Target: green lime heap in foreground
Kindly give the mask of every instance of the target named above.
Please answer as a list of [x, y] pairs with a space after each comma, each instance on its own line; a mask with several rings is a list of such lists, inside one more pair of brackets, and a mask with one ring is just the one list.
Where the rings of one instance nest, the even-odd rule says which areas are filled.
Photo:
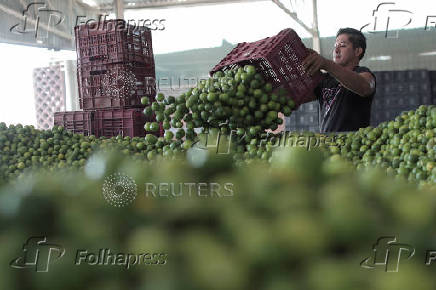
[[[149, 135], [145, 138], [116, 137], [107, 139], [76, 135], [57, 127], [46, 131], [37, 130], [30, 126], [0, 124], [0, 227], [5, 234], [1, 235], [0, 263], [7, 266], [13, 258], [22, 255], [22, 245], [31, 233], [47, 235], [50, 242], [59, 244], [66, 248], [66, 255], [53, 263], [48, 273], [22, 272], [19, 268], [0, 272], [0, 289], [93, 289], [153, 289], [254, 290], [324, 289], [388, 290], [431, 289], [436, 282], [434, 262], [427, 265], [427, 251], [435, 249], [434, 223], [436, 208], [436, 192], [433, 186], [423, 186], [419, 189], [409, 180], [434, 185], [436, 173], [434, 166], [435, 158], [436, 106], [422, 106], [376, 128], [365, 128], [353, 133], [338, 135], [334, 144], [324, 145], [309, 151], [295, 146], [274, 146], [282, 135], [268, 135], [265, 130], [274, 128], [279, 122], [269, 111], [267, 102], [267, 111], [258, 110], [260, 100], [247, 112], [216, 116], [216, 109], [205, 108], [210, 101], [199, 103], [201, 93], [193, 89], [183, 102], [158, 96], [158, 102], [145, 109], [147, 114], [155, 112], [160, 121], [177, 129], [175, 134], [166, 133], [165, 138]], [[105, 247], [116, 253], [165, 253], [166, 264], [155, 266], [136, 265], [127, 270], [125, 265], [78, 265], [74, 263], [77, 248], [96, 253]], [[373, 246], [379, 237], [397, 237], [396, 246], [406, 244], [417, 250], [409, 261], [402, 257], [398, 273], [386, 273], [384, 265], [375, 265]], [[138, 196], [129, 206], [119, 208], [106, 203], [102, 195], [104, 183], [116, 173], [123, 173], [136, 183]], [[229, 154], [216, 154], [216, 150], [201, 149], [205, 138], [220, 135], [230, 141]], [[207, 187], [201, 192], [183, 187], [183, 183], [230, 185], [232, 195], [225, 196]], [[147, 195], [149, 184], [175, 184], [175, 195], [169, 191]], [[256, 117], [256, 112], [263, 112], [262, 122], [252, 123], [248, 115]], [[208, 134], [196, 133], [189, 122], [204, 128]], [[198, 105], [185, 103], [199, 93]], [[367, 258], [372, 269], [363, 268], [358, 265]], [[247, 94], [240, 94], [244, 103], [251, 97], [249, 89]], [[306, 137], [322, 138], [321, 134], [306, 133]], [[157, 124], [148, 123], [148, 129], [157, 130]], [[190, 127], [181, 131], [182, 120]], [[218, 105], [212, 96], [213, 106]]]
[[[429, 265], [425, 265], [427, 251], [435, 248], [434, 223], [436, 210], [435, 191], [420, 189], [402, 180], [396, 182], [377, 169], [365, 170], [356, 175], [349, 162], [327, 159], [318, 151], [309, 152], [302, 148], [288, 148], [277, 152], [270, 164], [254, 162], [248, 167], [234, 167], [227, 155], [215, 155], [194, 166], [185, 160], [160, 160], [138, 164], [119, 154], [107, 154], [96, 156], [92, 162], [97, 167], [105, 170], [87, 171], [66, 169], [49, 174], [32, 173], [18, 182], [0, 188], [0, 227], [5, 234], [1, 235], [0, 263], [7, 266], [13, 258], [23, 255], [22, 246], [31, 233], [47, 235], [48, 241], [66, 247], [66, 256], [51, 263], [48, 273], [38, 273], [31, 269], [8, 269], [0, 272], [0, 289], [28, 290], [83, 289], [95, 290], [112, 289], [237, 290], [287, 290], [291, 289], [392, 290], [431, 289], [436, 282], [434, 261]], [[374, 269], [366, 269], [358, 266], [364, 259], [374, 257], [373, 246], [381, 236], [396, 236], [398, 243], [406, 243], [417, 250], [410, 261], [403, 257], [399, 264], [399, 273], [386, 273], [384, 265], [374, 265]], [[159, 265], [132, 265], [128, 271], [124, 262], [106, 266], [102, 265], [75, 264], [77, 249], [85, 249], [90, 253], [96, 253], [108, 247], [112, 253], [164, 253], [167, 263]], [[120, 208], [114, 207], [104, 201], [101, 192], [105, 179], [120, 171], [136, 181], [138, 195], [131, 205]], [[216, 193], [211, 197], [206, 187], [201, 194], [188, 195], [188, 188], [179, 189], [179, 182], [231, 184], [232, 196], [219, 198]], [[146, 183], [176, 183], [177, 198], [167, 191], [155, 196], [146, 194]], [[396, 267], [394, 259], [390, 259], [390, 267]]]

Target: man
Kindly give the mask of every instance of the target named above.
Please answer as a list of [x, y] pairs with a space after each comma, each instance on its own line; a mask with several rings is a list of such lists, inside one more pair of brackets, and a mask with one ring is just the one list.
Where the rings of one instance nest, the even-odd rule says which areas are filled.
[[375, 93], [376, 83], [375, 77], [368, 68], [359, 66], [359, 62], [363, 58], [366, 48], [366, 40], [364, 36], [360, 31], [350, 28], [343, 28], [337, 32], [335, 47], [333, 51], [333, 61], [324, 58], [314, 51], [303, 61], [303, 65], [306, 71], [311, 75], [315, 74], [321, 69], [327, 71], [319, 85], [315, 88], [312, 96], [312, 100], [318, 100], [320, 105], [320, 129], [321, 133], [332, 132], [356, 131], [360, 128], [369, 126], [370, 119], [371, 105]]

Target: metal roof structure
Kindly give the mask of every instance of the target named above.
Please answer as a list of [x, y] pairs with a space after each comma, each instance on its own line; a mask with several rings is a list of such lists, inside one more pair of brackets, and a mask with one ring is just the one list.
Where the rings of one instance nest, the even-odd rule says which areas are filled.
[[[184, 7], [233, 3], [251, 3], [271, 0], [3, 0], [0, 4], [0, 42], [32, 46], [41, 47], [58, 50], [63, 49], [74, 50], [74, 28], [80, 21], [97, 20], [103, 15], [113, 13], [117, 19], [124, 19], [124, 11], [128, 9], [143, 9]], [[275, 4], [312, 35], [314, 36], [315, 49], [319, 48], [319, 42], [316, 15], [316, 0], [312, 0], [313, 10], [314, 24], [309, 26], [299, 20], [296, 11], [292, 11], [279, 0], [272, 0]]]
[[33, 46], [42, 47], [58, 50], [61, 49], [74, 49], [74, 27], [79, 21], [85, 21], [93, 19], [98, 20], [100, 15], [114, 13], [117, 18], [123, 18], [125, 8], [126, 9], [163, 8], [163, 7], [188, 6], [206, 5], [211, 4], [265, 1], [266, 0], [163, 0], [50, 0], [1, 0], [0, 5], [0, 42]]
[[95, 19], [100, 12], [99, 10], [76, 0], [64, 0], [60, 1], [50, 0], [2, 0], [0, 4], [0, 42], [48, 48], [57, 50], [74, 48], [74, 33], [73, 31], [78, 15], [87, 19]]
[[93, 6], [99, 9], [106, 10], [110, 10], [119, 2], [123, 5], [124, 9], [131, 9], [154, 8], [169, 8], [177, 6], [193, 6], [213, 4], [236, 3], [251, 2], [262, 1], [266, 0], [123, 0], [119, 1], [107, 0], [86, 0], [82, 2], [89, 3], [93, 3]]
[[[399, 32], [399, 38], [385, 38], [383, 32], [373, 33], [365, 33], [367, 40], [367, 49], [364, 57], [360, 63], [361, 66], [367, 66], [373, 71], [411, 70], [418, 69], [436, 70], [436, 62], [433, 61], [436, 54], [436, 49], [434, 45], [436, 42], [436, 35], [434, 31], [427, 31], [421, 28], [417, 29], [403, 30]], [[197, 77], [207, 76], [210, 69], [224, 57], [236, 45], [224, 41], [220, 47], [190, 50], [172, 53], [155, 55], [156, 64], [156, 72], [157, 78], [172, 78], [175, 80], [178, 76]], [[320, 39], [321, 41], [322, 55], [328, 59], [332, 59], [332, 51], [335, 41], [335, 37], [324, 37]], [[307, 48], [312, 46], [312, 39], [308, 38], [301, 39]]]

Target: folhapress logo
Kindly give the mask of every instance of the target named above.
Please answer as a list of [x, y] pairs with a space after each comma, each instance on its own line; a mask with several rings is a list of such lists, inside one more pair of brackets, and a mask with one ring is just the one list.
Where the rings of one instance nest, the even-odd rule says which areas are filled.
[[10, 267], [19, 269], [30, 268], [34, 268], [36, 272], [48, 272], [50, 263], [63, 257], [65, 253], [65, 249], [59, 245], [47, 243], [47, 237], [30, 237], [23, 246], [23, 256], [17, 258], [10, 262]]
[[400, 259], [402, 258], [402, 253], [405, 253], [407, 260], [413, 257], [415, 253], [415, 249], [411, 246], [407, 244], [397, 243], [396, 237], [389, 236], [391, 237], [382, 237], [377, 240], [376, 244], [373, 245], [373, 255], [365, 259], [360, 263], [361, 267], [369, 269], [373, 269], [377, 266], [384, 266], [386, 272], [398, 272], [399, 268]]

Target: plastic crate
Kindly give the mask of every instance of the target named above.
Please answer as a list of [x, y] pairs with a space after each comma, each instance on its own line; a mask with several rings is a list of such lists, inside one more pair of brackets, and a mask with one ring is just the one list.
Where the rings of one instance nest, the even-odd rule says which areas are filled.
[[319, 110], [319, 102], [317, 101], [312, 101], [307, 103], [301, 104], [298, 110], [298, 112], [312, 113], [320, 111]]
[[405, 82], [407, 79], [407, 71], [393, 71], [393, 81], [398, 82]]
[[377, 125], [382, 122], [389, 121], [393, 120], [403, 112], [412, 110], [416, 110], [419, 106], [415, 106], [411, 105], [413, 106], [405, 106], [401, 108], [390, 109], [380, 110], [373, 111], [371, 114], [371, 126], [376, 125]]
[[[152, 132], [145, 132], [144, 126], [147, 121], [153, 121], [153, 119], [147, 119], [142, 109], [132, 108], [134, 109], [123, 109], [101, 110], [96, 110], [94, 120], [96, 137], [112, 137], [120, 135], [124, 137], [126, 136], [135, 137], [144, 137], [148, 133]], [[159, 132], [154, 132], [152, 133], [158, 136], [163, 136], [163, 128], [161, 123]]]
[[95, 135], [93, 123], [94, 117], [94, 112], [90, 111], [73, 111], [69, 112], [54, 112], [54, 126], [60, 126], [76, 134], [81, 134], [86, 136]]
[[418, 94], [416, 93], [425, 94], [431, 94], [431, 83], [428, 81], [424, 82], [418, 83], [409, 83], [408, 86], [408, 92], [411, 94]]
[[407, 72], [407, 81], [412, 82], [422, 82], [429, 81], [430, 79], [430, 75], [428, 70], [410, 70], [408, 71]]
[[382, 74], [384, 72], [380, 71], [373, 71], [374, 76], [376, 77], [377, 83], [378, 84], [379, 84], [383, 83]]
[[373, 112], [371, 116], [371, 122], [375, 123], [376, 124], [394, 119], [399, 113], [399, 111], [397, 110], [380, 110]]
[[35, 68], [33, 71], [33, 81], [37, 127], [39, 129], [48, 129], [52, 128], [54, 121], [53, 117], [54, 112], [65, 111], [66, 103], [65, 80], [65, 72], [62, 63], [58, 62], [54, 62], [47, 67]]
[[291, 116], [289, 117], [285, 117], [285, 127], [287, 131], [289, 129], [287, 128], [296, 127], [296, 119], [295, 114], [291, 114]]
[[319, 126], [315, 126], [317, 125], [313, 126], [300, 126], [290, 127], [288, 131], [288, 128], [287, 131], [292, 132], [308, 132], [319, 133], [320, 131]]
[[210, 71], [211, 76], [215, 71], [232, 69], [238, 65], [252, 64], [256, 66], [257, 71], [261, 72], [266, 80], [272, 83], [274, 88], [282, 87], [288, 90], [297, 106], [308, 101], [311, 93], [323, 76], [319, 72], [315, 76], [311, 77], [304, 71], [302, 62], [310, 53], [301, 40], [295, 31], [289, 28], [282, 31], [275, 36], [266, 38], [252, 43], [240, 43], [223, 59]]
[[377, 84], [388, 83], [392, 83], [394, 79], [394, 76], [393, 71], [377, 71], [379, 72], [374, 72], [377, 80]]
[[78, 64], [82, 65], [91, 63], [96, 64], [107, 64], [125, 62], [136, 62], [148, 66], [154, 66], [154, 60], [153, 56], [151, 32], [149, 28], [142, 26], [137, 26], [127, 25], [124, 20], [118, 19], [91, 23], [75, 27], [76, 48]]
[[384, 104], [383, 99], [383, 95], [381, 94], [376, 93], [376, 94], [373, 99], [373, 101], [371, 107], [373, 109], [375, 109], [382, 108]]
[[318, 126], [319, 124], [319, 116], [318, 112], [314, 112], [310, 113], [301, 113], [297, 114], [296, 118], [296, 122], [297, 126]]
[[431, 104], [432, 100], [430, 94], [410, 94], [407, 93], [403, 94], [399, 94], [392, 96], [383, 96], [382, 99], [383, 100], [383, 104], [382, 108], [391, 109], [395, 109], [395, 108], [399, 109], [413, 107], [417, 107], [420, 105], [426, 105]]
[[143, 107], [140, 101], [143, 96], [147, 96], [153, 100], [156, 93], [155, 71], [153, 66], [148, 68], [142, 66], [138, 66], [132, 63], [126, 64], [89, 65], [78, 66], [79, 100], [81, 109], [90, 110], [108, 108], [118, 108]]

